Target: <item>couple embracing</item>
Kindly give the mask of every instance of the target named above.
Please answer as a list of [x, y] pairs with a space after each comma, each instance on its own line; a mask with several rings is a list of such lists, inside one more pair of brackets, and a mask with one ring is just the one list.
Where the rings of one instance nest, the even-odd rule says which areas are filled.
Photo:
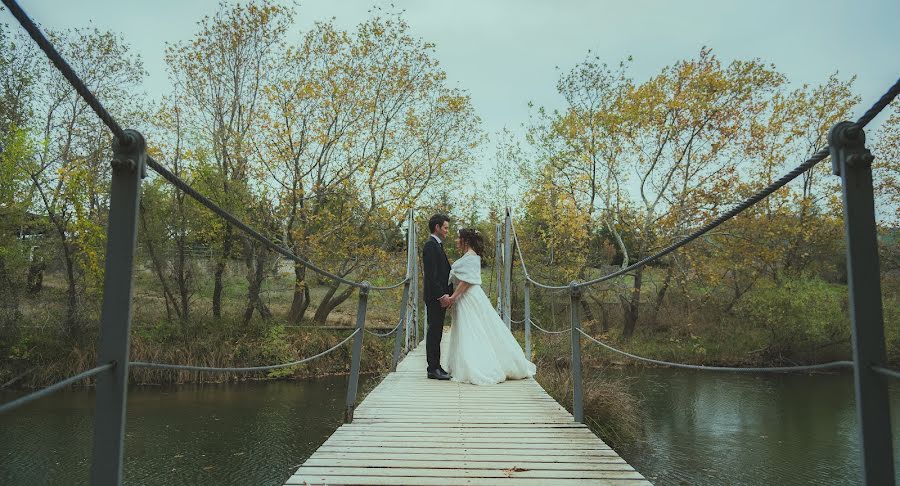
[[[428, 378], [481, 385], [491, 385], [510, 379], [521, 379], [533, 376], [536, 371], [535, 365], [528, 360], [515, 338], [497, 314], [481, 286], [481, 259], [484, 248], [484, 238], [476, 229], [460, 229], [455, 242], [461, 256], [451, 265], [443, 247], [450, 230], [449, 218], [441, 213], [431, 217], [429, 221], [430, 236], [423, 246], [424, 296], [427, 315], [426, 350]], [[441, 357], [441, 344], [444, 322], [448, 309], [451, 315], [451, 328], [446, 356]]]

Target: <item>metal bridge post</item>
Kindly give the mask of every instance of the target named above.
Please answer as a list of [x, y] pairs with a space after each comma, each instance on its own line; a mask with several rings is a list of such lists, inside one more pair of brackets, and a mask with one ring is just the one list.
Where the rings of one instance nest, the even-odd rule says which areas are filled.
[[512, 240], [511, 217], [509, 208], [506, 208], [504, 235], [504, 248], [503, 271], [504, 275], [503, 298], [503, 319], [508, 328], [511, 329], [511, 304], [512, 272]]
[[886, 356], [883, 323], [879, 266], [871, 165], [874, 158], [866, 148], [864, 131], [854, 123], [845, 121], [837, 124], [830, 130], [828, 137], [834, 174], [840, 176], [842, 181], [850, 313], [851, 319], [856, 403], [860, 427], [863, 480], [868, 485], [894, 484], [894, 473], [890, 414], [886, 378], [875, 372], [872, 367], [886, 365]]
[[[410, 286], [414, 287], [415, 277], [415, 270], [414, 261], [417, 256], [415, 252], [413, 227], [414, 223], [413, 212], [411, 208], [407, 214], [407, 263], [408, 273], [407, 277], [409, 280], [406, 285], [405, 291], [408, 299]], [[410, 339], [411, 335], [410, 328], [411, 319], [410, 304], [407, 299], [406, 305], [401, 308], [403, 322], [403, 349], [408, 352], [410, 348]]]
[[415, 278], [413, 310], [413, 319], [415, 332], [414, 339], [414, 347], [418, 345], [420, 341], [419, 339], [420, 305], [421, 305], [420, 292], [421, 281], [419, 253], [418, 248], [418, 228], [414, 223], [413, 228], [413, 239], [415, 251], [414, 262], [414, 274]]
[[113, 139], [113, 151], [109, 217], [107, 228], [107, 243], [98, 363], [103, 364], [114, 362], [116, 367], [97, 376], [96, 397], [91, 469], [91, 484], [95, 486], [118, 485], [122, 483], [130, 337], [132, 310], [133, 262], [136, 244], [141, 180], [146, 174], [146, 146], [143, 136], [135, 130], [126, 130], [127, 140]]
[[531, 327], [531, 313], [530, 290], [531, 285], [526, 278], [524, 284], [524, 322], [525, 344], [525, 352], [526, 356], [530, 361], [532, 358]]
[[502, 286], [501, 277], [502, 259], [503, 261], [501, 243], [502, 237], [500, 224], [495, 224], [495, 263], [494, 267], [495, 277], [497, 283], [496, 290], [496, 311], [502, 315]]
[[408, 326], [408, 301], [410, 289], [410, 283], [408, 279], [404, 286], [400, 309], [400, 322], [395, 330], [395, 336], [391, 371], [396, 371], [400, 355], [401, 345], [401, 340], [405, 339], [402, 330]]
[[350, 423], [352, 422], [356, 404], [358, 383], [360, 370], [360, 364], [368, 297], [371, 285], [367, 281], [363, 281], [363, 285], [359, 290], [359, 300], [357, 312], [356, 335], [354, 338], [352, 351], [351, 366], [346, 403], [345, 423]]
[[581, 327], [580, 316], [581, 289], [576, 286], [576, 282], [570, 283], [570, 305], [571, 327], [571, 344], [572, 348], [571, 361], [571, 367], [573, 386], [573, 415], [575, 422], [584, 423], [583, 406], [581, 356], [581, 336], [580, 331]]

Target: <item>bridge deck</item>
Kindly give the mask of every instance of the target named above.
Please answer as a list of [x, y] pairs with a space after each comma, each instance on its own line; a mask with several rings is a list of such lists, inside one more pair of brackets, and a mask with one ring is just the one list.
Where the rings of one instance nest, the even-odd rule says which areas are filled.
[[533, 380], [520, 380], [484, 387], [426, 379], [424, 345], [420, 345], [407, 356], [357, 408], [353, 423], [341, 426], [287, 481], [288, 485], [321, 484], [388, 485], [471, 485], [504, 484], [527, 485], [644, 485], [649, 483], [585, 426], [574, 422], [572, 415], [556, 402]]

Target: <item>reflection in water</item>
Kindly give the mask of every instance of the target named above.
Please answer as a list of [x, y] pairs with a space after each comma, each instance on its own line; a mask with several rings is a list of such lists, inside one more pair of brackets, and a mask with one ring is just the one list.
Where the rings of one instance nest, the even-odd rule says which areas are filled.
[[[619, 453], [639, 471], [658, 484], [854, 484], [859, 482], [859, 447], [852, 377], [850, 373], [803, 375], [745, 375], [662, 369], [607, 370], [603, 373], [627, 377], [632, 390], [641, 398], [645, 419], [645, 438], [643, 443], [624, 447]], [[894, 451], [900, 451], [900, 387], [895, 382], [891, 387]]]
[[[135, 388], [129, 392], [126, 431], [125, 484], [142, 485], [246, 484], [279, 485], [342, 423], [346, 377], [300, 382], [289, 382], [191, 386], [172, 388]], [[0, 485], [61, 484], [86, 485], [89, 479], [93, 416], [93, 391], [81, 391], [57, 394], [0, 417]], [[11, 394], [1, 394], [0, 402], [13, 398]]]
[[[858, 446], [852, 379], [850, 373], [805, 375], [739, 375], [660, 369], [607, 370], [603, 373], [625, 376], [642, 403], [645, 414], [645, 441], [619, 450], [623, 457], [656, 484], [749, 484], [855, 484], [859, 483]], [[257, 484], [279, 485], [341, 424], [346, 377], [310, 381], [191, 386], [172, 388], [136, 388], [129, 393], [126, 439], [125, 485]], [[0, 485], [88, 484], [93, 412], [93, 392], [79, 391], [50, 396], [0, 418]], [[892, 383], [894, 451], [900, 451], [900, 385]], [[14, 398], [9, 394], [0, 394], [0, 402]]]

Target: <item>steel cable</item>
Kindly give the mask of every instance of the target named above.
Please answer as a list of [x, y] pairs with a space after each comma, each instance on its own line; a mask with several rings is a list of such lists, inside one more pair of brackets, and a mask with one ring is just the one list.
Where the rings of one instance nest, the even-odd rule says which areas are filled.
[[169, 364], [142, 362], [130, 362], [129, 366], [139, 368], [164, 369], [190, 371], [223, 372], [233, 372], [237, 373], [246, 372], [266, 371], [294, 366], [306, 363], [329, 354], [346, 343], [359, 332], [358, 328], [344, 339], [334, 346], [320, 353], [313, 356], [292, 362], [274, 365], [253, 367], [227, 368]]
[[394, 328], [389, 331], [385, 333], [378, 333], [365, 328], [365, 331], [371, 335], [378, 337], [387, 337], [391, 335], [397, 331], [403, 323], [403, 319], [401, 319]]
[[530, 321], [532, 325], [533, 326], [539, 330], [547, 334], [555, 334], [553, 335], [563, 334], [569, 332], [571, 332], [571, 328], [569, 328], [559, 331], [550, 331], [545, 329], [540, 326], [532, 319]]
[[695, 365], [671, 362], [642, 357], [623, 351], [608, 345], [600, 341], [579, 329], [578, 332], [585, 337], [597, 344], [609, 350], [636, 360], [642, 361], [659, 365], [679, 368], [710, 371], [745, 372], [777, 372], [808, 371], [841, 368], [852, 368], [854, 364], [850, 361], [835, 361], [812, 365], [803, 365], [779, 367], [726, 367]]
[[81, 380], [91, 377], [115, 367], [115, 363], [107, 363], [107, 364], [99, 366], [68, 378], [59, 382], [9, 402], [0, 405], [0, 414], [10, 411], [38, 399], [51, 394]]

